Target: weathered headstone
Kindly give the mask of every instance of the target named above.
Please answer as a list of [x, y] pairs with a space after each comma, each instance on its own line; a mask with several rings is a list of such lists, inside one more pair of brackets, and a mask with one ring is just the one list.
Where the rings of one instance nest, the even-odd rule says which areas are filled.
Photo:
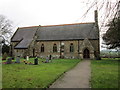
[[12, 62], [12, 58], [8, 58], [7, 60], [7, 64], [11, 64]]
[[46, 59], [45, 63], [49, 63], [49, 56], [47, 56]]
[[37, 56], [34, 60], [34, 65], [38, 65], [38, 59]]
[[28, 61], [29, 60], [29, 56], [26, 56], [26, 60]]
[[16, 63], [20, 63], [20, 58], [21, 57], [17, 56], [15, 64]]
[[52, 55], [50, 55], [49, 58], [49, 62], [52, 62]]

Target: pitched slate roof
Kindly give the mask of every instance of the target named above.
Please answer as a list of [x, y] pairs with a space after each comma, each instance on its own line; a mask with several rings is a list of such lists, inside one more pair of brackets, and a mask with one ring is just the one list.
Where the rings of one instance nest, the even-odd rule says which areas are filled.
[[75, 40], [88, 38], [89, 39], [98, 39], [98, 35], [96, 30], [95, 23], [78, 23], [76, 24], [63, 25], [49, 26], [44, 26], [40, 27], [40, 28], [37, 32], [37, 36], [38, 36], [37, 40]]
[[23, 39], [23, 40], [19, 42], [20, 43], [16, 45], [15, 48], [16, 49], [22, 48], [23, 49], [28, 48], [28, 47], [33, 39]]
[[43, 26], [26, 27], [22, 28], [18, 28], [18, 29], [12, 38], [11, 41], [16, 41], [20, 42], [14, 47], [17, 48], [28, 48], [28, 47], [32, 41], [35, 34], [35, 32], [37, 36], [37, 40], [76, 40], [88, 38], [89, 39], [97, 39], [99, 38], [98, 35], [95, 25], [95, 23], [78, 23], [76, 24], [69, 24], [59, 25]]
[[28, 27], [24, 28], [18, 28], [14, 35], [13, 36], [11, 40], [12, 42], [16, 42], [14, 41], [19, 42], [15, 47], [16, 49], [21, 48], [28, 48], [28, 47], [32, 41], [37, 29], [39, 28], [37, 27]]

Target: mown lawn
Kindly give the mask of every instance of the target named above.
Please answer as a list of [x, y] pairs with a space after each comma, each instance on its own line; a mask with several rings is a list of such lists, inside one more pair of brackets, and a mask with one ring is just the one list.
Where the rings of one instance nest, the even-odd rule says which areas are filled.
[[[54, 59], [52, 63], [44, 63], [40, 62], [43, 60], [39, 59], [39, 65], [27, 65], [22, 62], [23, 63], [17, 64], [3, 64], [2, 67], [3, 73], [2, 71], [3, 84], [3, 88], [46, 88], [51, 84], [62, 74], [66, 71], [70, 69], [75, 66], [79, 61], [80, 63], [80, 60], [76, 59]], [[33, 63], [33, 58], [29, 61], [32, 61]], [[22, 59], [21, 61], [23, 61]]]
[[117, 67], [120, 65], [119, 61], [120, 63], [120, 61], [114, 60], [113, 59], [111, 60], [106, 59], [108, 60], [103, 59], [105, 60], [93, 60], [91, 63], [92, 72], [91, 77], [91, 87], [94, 88], [118, 88], [118, 80], [119, 80], [118, 76], [118, 72], [119, 68]]

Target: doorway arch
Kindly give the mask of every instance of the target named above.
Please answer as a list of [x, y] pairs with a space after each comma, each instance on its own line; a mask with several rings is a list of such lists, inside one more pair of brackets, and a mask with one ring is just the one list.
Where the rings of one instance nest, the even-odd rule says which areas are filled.
[[90, 52], [86, 47], [83, 52], [83, 58], [86, 59], [90, 58]]

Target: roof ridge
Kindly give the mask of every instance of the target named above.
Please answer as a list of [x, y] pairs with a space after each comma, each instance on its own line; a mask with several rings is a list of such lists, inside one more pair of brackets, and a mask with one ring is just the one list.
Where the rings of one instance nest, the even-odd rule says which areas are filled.
[[87, 24], [94, 23], [96, 22], [86, 22], [82, 23], [75, 23], [69, 24], [65, 24], [53, 25], [48, 25], [42, 26], [40, 27], [44, 27], [55, 26], [59, 26], [72, 25], [83, 24]]
[[[94, 22], [86, 22], [82, 23], [74, 23], [68, 24], [64, 24], [52, 25], [44, 25], [39, 27], [44, 27], [57, 26], [61, 26], [70, 25], [74, 25], [83, 24], [87, 24], [96, 23]], [[38, 27], [40, 26], [30, 26], [26, 27], [19, 27], [19, 29], [28, 28]]]
[[30, 26], [26, 27], [19, 27], [19, 29], [28, 28], [38, 27], [40, 26]]

